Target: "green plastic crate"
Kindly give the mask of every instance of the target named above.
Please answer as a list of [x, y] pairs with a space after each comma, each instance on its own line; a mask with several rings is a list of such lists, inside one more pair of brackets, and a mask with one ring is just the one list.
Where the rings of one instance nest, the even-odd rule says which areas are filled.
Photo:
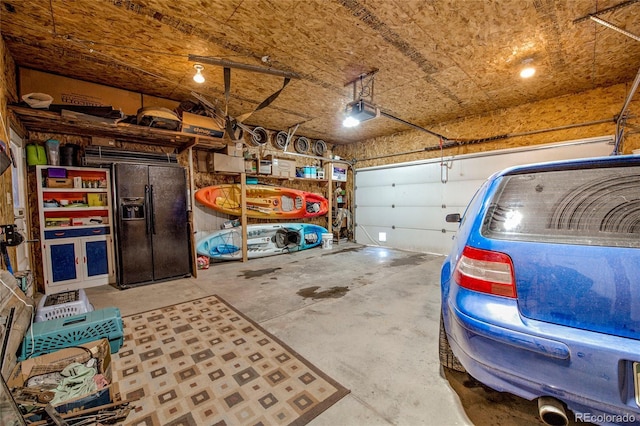
[[33, 334], [33, 340], [29, 329], [22, 343], [18, 360], [22, 361], [29, 358], [53, 352], [57, 350], [105, 338], [109, 340], [111, 353], [117, 353], [124, 341], [123, 322], [118, 308], [112, 307], [85, 313], [32, 324]]

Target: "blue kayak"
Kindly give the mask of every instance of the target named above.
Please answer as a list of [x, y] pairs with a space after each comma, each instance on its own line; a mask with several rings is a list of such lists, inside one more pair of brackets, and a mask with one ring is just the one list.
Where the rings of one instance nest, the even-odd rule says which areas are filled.
[[[326, 228], [314, 224], [300, 223], [269, 223], [267, 224], [253, 224], [247, 226], [247, 251], [249, 259], [270, 256], [313, 248], [322, 244], [322, 234], [329, 233]], [[212, 259], [227, 260], [242, 260], [242, 227], [233, 228], [213, 232], [199, 239], [196, 245], [198, 255], [208, 256]]]

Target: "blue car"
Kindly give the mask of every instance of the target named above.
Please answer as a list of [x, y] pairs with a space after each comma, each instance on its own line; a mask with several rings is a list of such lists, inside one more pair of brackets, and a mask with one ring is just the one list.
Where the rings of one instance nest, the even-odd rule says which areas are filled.
[[444, 262], [441, 271], [442, 306], [440, 332], [440, 362], [445, 367], [466, 372], [479, 382], [498, 391], [508, 392], [529, 400], [538, 400], [540, 419], [548, 424], [563, 425], [570, 421], [603, 424], [640, 424], [640, 155], [626, 155], [517, 166], [495, 174], [482, 185], [463, 214], [448, 214], [447, 222], [460, 222], [453, 249]]

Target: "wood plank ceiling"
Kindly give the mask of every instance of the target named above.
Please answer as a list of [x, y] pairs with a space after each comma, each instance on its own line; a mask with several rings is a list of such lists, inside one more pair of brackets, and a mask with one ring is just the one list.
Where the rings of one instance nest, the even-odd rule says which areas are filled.
[[[349, 130], [341, 125], [345, 106], [354, 99], [354, 86], [349, 83], [375, 70], [372, 101], [384, 112], [425, 128], [432, 124], [544, 99], [634, 80], [640, 64], [640, 1], [608, 0], [179, 0], [3, 0], [0, 10], [0, 31], [16, 65], [180, 101], [192, 99], [191, 91], [200, 93], [234, 117], [254, 110], [259, 103], [284, 85], [282, 77], [232, 68], [228, 104], [226, 100], [222, 66], [203, 64], [206, 82], [199, 86], [193, 80], [195, 62], [188, 59], [191, 54], [298, 74], [271, 105], [252, 114], [244, 123], [281, 131], [299, 125], [296, 134], [336, 144], [349, 143], [411, 129], [404, 124], [382, 117]], [[536, 76], [523, 81], [518, 74], [523, 62], [530, 59], [537, 68]], [[589, 13], [634, 35], [636, 39], [587, 18]], [[365, 77], [355, 90], [371, 89], [371, 80]]]

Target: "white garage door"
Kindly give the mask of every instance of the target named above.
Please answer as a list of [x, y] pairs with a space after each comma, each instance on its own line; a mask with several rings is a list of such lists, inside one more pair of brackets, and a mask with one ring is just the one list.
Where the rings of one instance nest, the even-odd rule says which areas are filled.
[[356, 227], [355, 238], [358, 243], [369, 245], [379, 245], [421, 252], [446, 254], [450, 250], [452, 237], [457, 229], [457, 224], [445, 223], [445, 216], [450, 213], [463, 213], [466, 206], [483, 181], [495, 172], [511, 166], [546, 161], [601, 156], [607, 156], [613, 151], [613, 136], [609, 136], [555, 144], [541, 145], [532, 148], [501, 150], [455, 157], [445, 157], [443, 162], [439, 159], [359, 169], [355, 173], [355, 219]]

